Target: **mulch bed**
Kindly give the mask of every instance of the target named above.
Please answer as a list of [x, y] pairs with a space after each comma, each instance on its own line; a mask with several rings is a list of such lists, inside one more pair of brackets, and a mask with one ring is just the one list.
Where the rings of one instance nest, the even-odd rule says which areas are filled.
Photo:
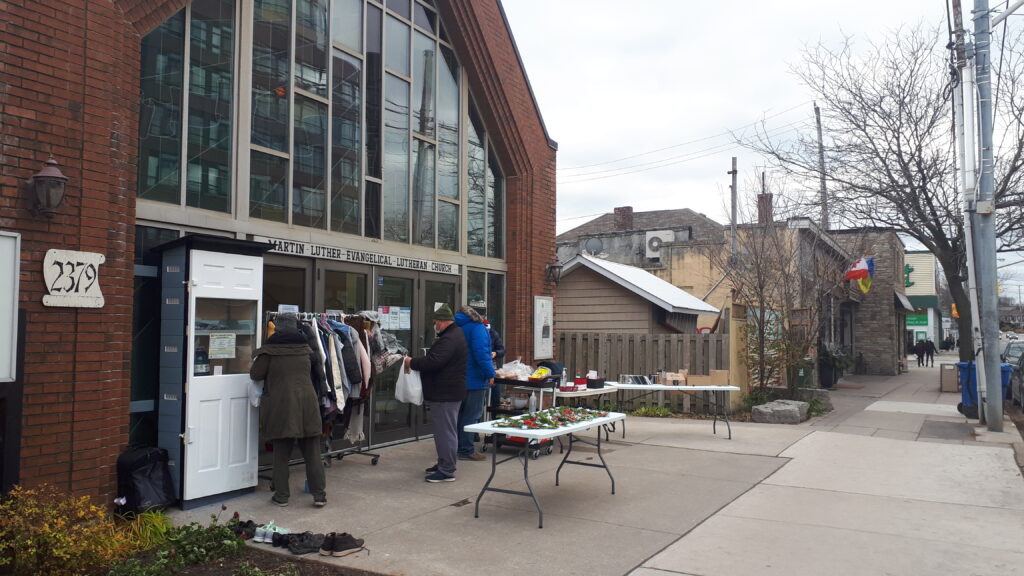
[[300, 556], [281, 554], [247, 545], [240, 554], [225, 559], [189, 566], [176, 574], [180, 576], [229, 576], [246, 563], [265, 572], [268, 576], [278, 574], [291, 567], [300, 576], [385, 576], [378, 573], [320, 562], [315, 559], [319, 555], [313, 554]]

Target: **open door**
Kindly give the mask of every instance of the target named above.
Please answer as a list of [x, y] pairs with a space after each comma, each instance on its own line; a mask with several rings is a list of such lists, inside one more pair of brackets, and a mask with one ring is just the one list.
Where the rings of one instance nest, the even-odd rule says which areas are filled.
[[261, 257], [197, 250], [192, 250], [189, 283], [189, 316], [187, 325], [191, 327], [188, 349], [185, 392], [185, 403], [183, 501], [254, 487], [257, 483], [258, 411], [250, 404], [248, 396], [249, 372], [252, 355], [260, 340], [261, 297], [263, 264]]

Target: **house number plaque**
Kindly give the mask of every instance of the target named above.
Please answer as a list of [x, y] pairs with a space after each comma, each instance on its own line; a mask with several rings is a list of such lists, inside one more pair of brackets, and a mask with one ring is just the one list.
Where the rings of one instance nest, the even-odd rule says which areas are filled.
[[101, 292], [99, 281], [99, 266], [105, 262], [104, 254], [54, 249], [47, 250], [43, 263], [43, 273], [48, 295], [43, 296], [42, 302], [45, 306], [56, 307], [99, 308], [104, 307], [104, 298]]

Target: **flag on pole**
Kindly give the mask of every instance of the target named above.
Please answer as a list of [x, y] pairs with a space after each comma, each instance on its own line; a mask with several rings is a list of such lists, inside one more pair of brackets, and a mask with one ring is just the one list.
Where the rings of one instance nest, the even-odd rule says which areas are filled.
[[857, 280], [860, 288], [863, 293], [867, 293], [870, 289], [873, 281], [874, 267], [873, 257], [864, 257], [857, 260], [846, 273], [844, 280]]

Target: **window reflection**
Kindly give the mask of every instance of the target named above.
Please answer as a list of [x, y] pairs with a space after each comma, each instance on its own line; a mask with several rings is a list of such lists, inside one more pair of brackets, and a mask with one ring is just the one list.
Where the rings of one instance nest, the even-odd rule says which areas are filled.
[[486, 157], [483, 136], [479, 121], [471, 108], [470, 121], [468, 125], [467, 208], [467, 249], [470, 254], [485, 256], [486, 227]]
[[438, 72], [437, 109], [438, 171], [438, 196], [455, 199], [459, 198], [459, 130], [460, 124], [458, 74], [458, 66], [453, 52], [445, 47], [441, 47], [443, 62]]
[[253, 42], [252, 121], [252, 143], [287, 153], [288, 137], [289, 101], [291, 0], [255, 0], [254, 7]]
[[256, 151], [252, 151], [251, 155], [250, 168], [250, 208], [249, 212], [251, 217], [280, 222], [287, 222], [287, 183], [288, 159]]
[[428, 136], [433, 136], [434, 132], [435, 66], [435, 41], [417, 31], [415, 38], [413, 57], [414, 72], [413, 77], [413, 126], [415, 131]]
[[386, 45], [385, 59], [387, 68], [397, 73], [408, 76], [410, 72], [409, 67], [409, 59], [410, 35], [409, 26], [392, 16], [387, 16], [386, 21], [385, 37]]
[[297, 225], [321, 228], [325, 228], [325, 176], [326, 130], [326, 106], [310, 99], [296, 97], [295, 102], [292, 201], [292, 213], [293, 223]]
[[340, 43], [357, 52], [362, 52], [362, 25], [363, 21], [362, 14], [363, 0], [331, 0], [331, 33], [333, 41]]
[[192, 3], [191, 18], [189, 84], [188, 154], [186, 200], [187, 205], [221, 212], [230, 212], [232, 123], [234, 71], [234, 3], [230, 0], [197, 0]]
[[297, 0], [296, 9], [296, 66], [295, 79], [296, 87], [320, 96], [327, 97], [327, 0]]
[[413, 184], [413, 240], [416, 244], [433, 247], [435, 231], [434, 224], [435, 219], [434, 164], [434, 146], [417, 138], [415, 142], [416, 150], [414, 159]]
[[371, 5], [367, 5], [366, 39], [366, 163], [366, 171], [369, 176], [381, 178], [382, 161], [381, 142], [383, 68], [382, 53], [382, 21], [381, 10]]
[[489, 156], [487, 170], [487, 191], [485, 215], [485, 219], [487, 230], [486, 239], [487, 237], [486, 255], [490, 257], [499, 258], [503, 256], [503, 183], [500, 170], [493, 156]]
[[438, 203], [438, 248], [445, 250], [455, 251], [459, 251], [459, 235], [460, 231], [459, 222], [459, 205], [448, 202], [442, 201]]
[[143, 38], [141, 49], [141, 101], [139, 128], [138, 197], [163, 202], [180, 203], [181, 166], [181, 131], [184, 37], [184, 11], [181, 11]]
[[362, 178], [360, 166], [361, 140], [360, 112], [361, 96], [361, 61], [335, 49], [333, 61], [332, 118], [332, 162], [331, 229], [353, 234], [360, 234], [360, 185]]
[[384, 176], [384, 193], [383, 200], [384, 222], [383, 239], [401, 242], [409, 242], [409, 172], [410, 150], [409, 121], [409, 86], [407, 82], [389, 74], [386, 79], [385, 95]]

